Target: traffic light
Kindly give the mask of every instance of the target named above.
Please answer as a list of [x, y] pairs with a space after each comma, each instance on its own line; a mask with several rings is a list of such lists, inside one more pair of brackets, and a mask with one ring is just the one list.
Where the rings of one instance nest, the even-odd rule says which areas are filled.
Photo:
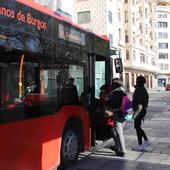
[[121, 58], [118, 58], [114, 59], [114, 61], [116, 73], [122, 73], [123, 71], [122, 59]]

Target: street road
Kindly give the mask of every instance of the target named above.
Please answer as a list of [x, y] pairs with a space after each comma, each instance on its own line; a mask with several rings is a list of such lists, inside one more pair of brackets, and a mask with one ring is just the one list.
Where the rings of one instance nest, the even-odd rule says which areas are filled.
[[129, 121], [126, 126], [124, 132], [127, 151], [125, 158], [116, 157], [114, 152], [109, 149], [108, 146], [101, 148], [93, 153], [89, 151], [79, 154], [79, 160], [76, 164], [66, 170], [136, 170], [134, 169], [141, 170], [170, 170], [170, 92], [164, 92], [158, 91], [160, 92], [155, 92], [149, 93], [150, 97], [148, 110], [146, 118], [142, 126], [144, 128], [152, 143], [152, 144], [145, 152], [141, 152], [131, 151], [131, 147], [137, 143], [136, 135], [135, 131], [133, 127], [133, 121]]

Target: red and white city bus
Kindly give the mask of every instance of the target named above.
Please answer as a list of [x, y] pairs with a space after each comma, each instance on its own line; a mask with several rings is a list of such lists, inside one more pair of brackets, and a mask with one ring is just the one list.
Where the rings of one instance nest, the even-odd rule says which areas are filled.
[[[111, 68], [110, 59], [109, 41], [107, 37], [98, 35], [84, 29], [49, 10], [35, 3], [24, 0], [1, 0], [0, 3], [0, 137], [0, 169], [5, 170], [47, 170], [54, 169], [60, 165], [64, 168], [76, 161], [78, 154], [83, 151], [91, 149], [92, 134], [94, 133], [92, 126], [93, 108], [93, 104], [96, 96], [98, 96], [100, 86], [105, 83], [109, 83], [112, 77], [110, 72]], [[73, 102], [69, 95], [73, 92], [68, 89], [64, 89], [70, 77], [74, 79], [78, 93], [79, 101]]]

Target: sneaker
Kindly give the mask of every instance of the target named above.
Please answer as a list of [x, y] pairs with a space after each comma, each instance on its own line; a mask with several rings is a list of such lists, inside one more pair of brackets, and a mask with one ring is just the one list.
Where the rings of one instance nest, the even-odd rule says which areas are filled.
[[116, 156], [120, 157], [124, 157], [125, 155], [125, 153], [120, 151], [118, 151], [117, 153], [116, 151]]
[[114, 151], [116, 154], [116, 156], [120, 157], [124, 157], [125, 155], [125, 153], [120, 151], [114, 146], [110, 146], [110, 149]]
[[147, 147], [151, 145], [151, 142], [148, 140], [146, 140], [143, 145], [145, 147]]
[[144, 151], [144, 147], [145, 146], [141, 145], [138, 144], [134, 146], [133, 145], [132, 150], [137, 151]]
[[110, 146], [110, 149], [113, 151], [117, 151], [118, 149], [114, 146]]

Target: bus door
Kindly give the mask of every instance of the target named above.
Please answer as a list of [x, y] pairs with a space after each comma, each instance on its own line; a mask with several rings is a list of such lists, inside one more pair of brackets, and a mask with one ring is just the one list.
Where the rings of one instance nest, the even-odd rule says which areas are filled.
[[105, 140], [109, 138], [109, 128], [110, 127], [106, 126], [105, 118], [102, 116], [104, 115], [103, 112], [104, 111], [102, 107], [101, 108], [100, 97], [100, 89], [102, 85], [106, 84], [110, 84], [112, 77], [111, 64], [110, 59], [106, 58], [107, 57], [95, 56], [96, 58], [94, 62], [94, 87], [95, 85], [94, 94], [94, 100], [92, 104], [92, 109], [91, 113], [92, 121], [92, 142], [93, 146], [94, 144], [95, 139], [100, 140]]

